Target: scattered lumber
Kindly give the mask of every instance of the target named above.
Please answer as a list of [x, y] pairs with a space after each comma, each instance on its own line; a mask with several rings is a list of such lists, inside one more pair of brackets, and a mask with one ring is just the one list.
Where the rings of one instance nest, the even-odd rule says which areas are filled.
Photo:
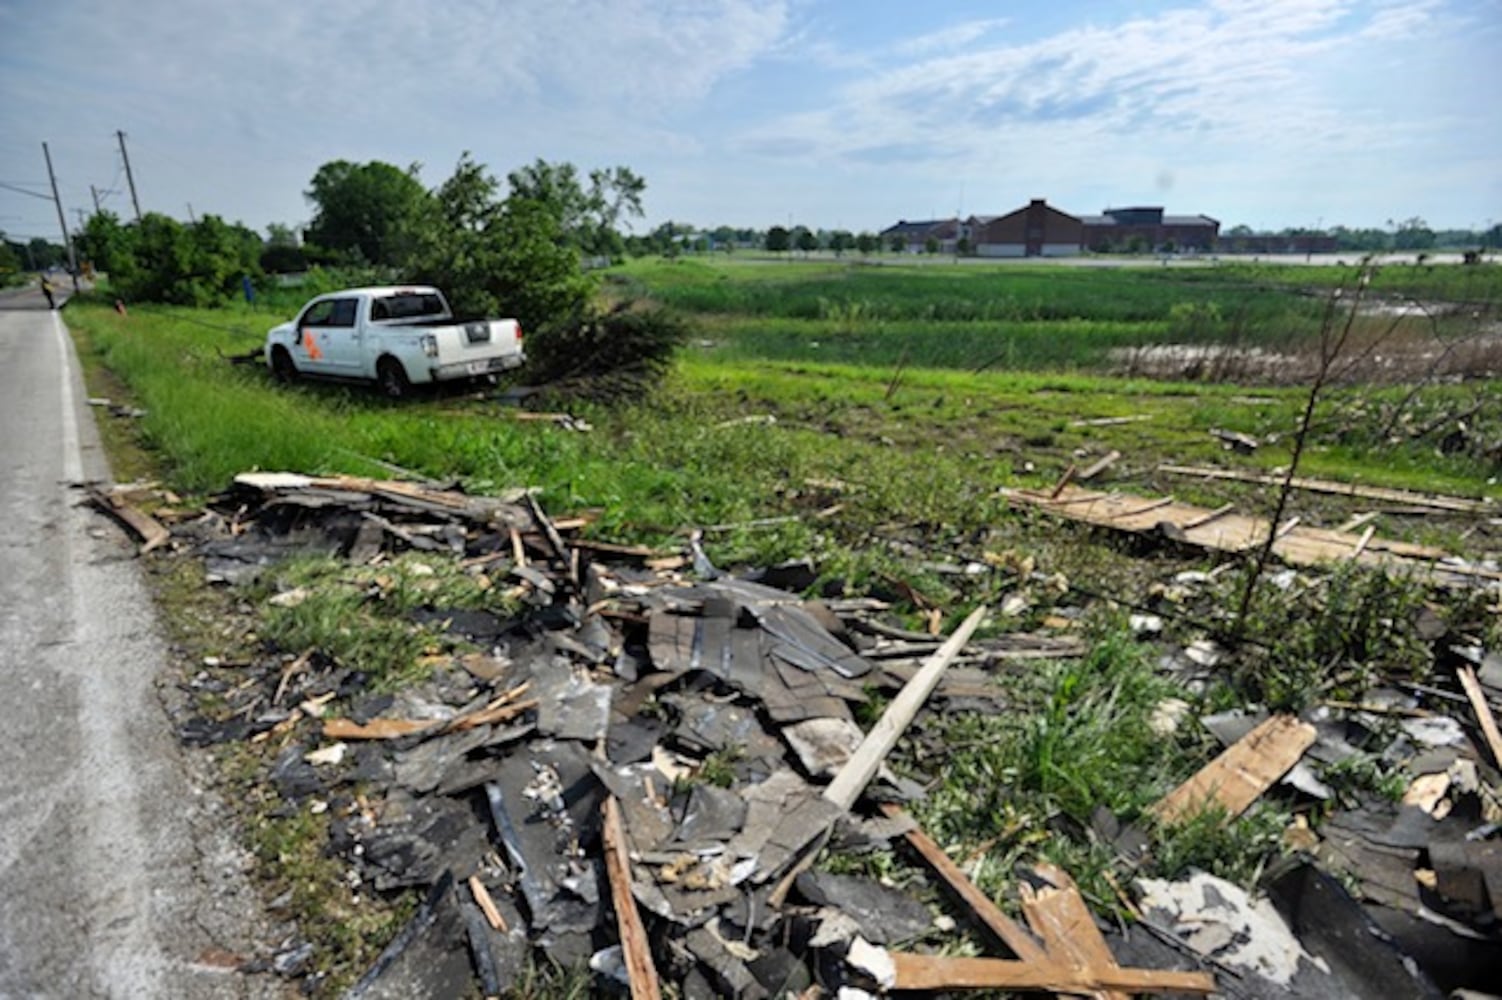
[[1130, 993], [1185, 993], [1207, 995], [1216, 990], [1214, 977], [1207, 973], [1114, 967], [1104, 968], [1078, 968], [1060, 964], [1042, 964], [991, 958], [954, 958], [890, 952], [894, 974], [892, 988], [900, 990], [1002, 989], [1092, 994], [1103, 990]]
[[1502, 734], [1483, 692], [1475, 670], [1472, 666], [1466, 665], [1459, 668], [1458, 675], [1466, 695], [1476, 715], [1495, 764], [1502, 768]]
[[1105, 455], [1076, 474], [1074, 479], [1081, 482], [1091, 480], [1108, 469], [1123, 456], [1119, 450], [1112, 450]]
[[1209, 433], [1214, 437], [1223, 442], [1227, 448], [1241, 454], [1251, 454], [1261, 445], [1258, 439], [1248, 434], [1216, 428], [1212, 428]]
[[[1037, 890], [1024, 883], [1020, 888], [1023, 911], [1031, 927], [1044, 941], [1045, 947], [1054, 961], [1076, 968], [1109, 971], [1119, 970], [1119, 966], [1096, 925], [1073, 880], [1058, 869], [1054, 869], [1055, 877], [1062, 876], [1056, 887]], [[1127, 993], [1115, 989], [1093, 991], [1097, 1000], [1130, 1000]]]
[[[1221, 509], [1214, 511], [1162, 497], [1156, 500], [1124, 493], [1094, 491], [1070, 485], [1054, 498], [1048, 490], [1006, 489], [1001, 492], [1014, 505], [1034, 507], [1067, 519], [1136, 534], [1171, 534], [1176, 540], [1211, 550], [1240, 554], [1253, 550], [1265, 542], [1271, 527], [1266, 519]], [[1314, 565], [1346, 561], [1408, 573], [1442, 586], [1471, 587], [1502, 580], [1502, 572], [1462, 563], [1438, 548], [1374, 537], [1357, 551], [1361, 538], [1353, 534], [1300, 524], [1289, 527], [1286, 521], [1273, 547], [1273, 554], [1292, 565]]]
[[[938, 844], [919, 828], [915, 827], [905, 834], [905, 839], [931, 869], [969, 910], [972, 916], [1020, 959], [1036, 964], [1048, 961], [1047, 953], [1024, 928], [1005, 913], [973, 883]], [[881, 807], [886, 816], [896, 819], [906, 815], [899, 806], [889, 803]]]
[[[1400, 489], [1369, 486], [1295, 476], [1288, 482], [1292, 488], [1306, 491], [1376, 500], [1450, 512], [1477, 514], [1495, 511], [1497, 506], [1488, 500], [1426, 494]], [[1286, 478], [1282, 476], [1223, 468], [1161, 464], [1157, 470], [1171, 474], [1209, 479], [1227, 480], [1274, 486], [1282, 486]]]
[[602, 833], [607, 874], [619, 935], [628, 973], [630, 990], [633, 1000], [654, 1000], [661, 996], [661, 989], [646, 932], [631, 889], [630, 864], [618, 800], [613, 795], [606, 798], [603, 807], [604, 822]]
[[843, 810], [850, 809], [938, 683], [944, 672], [968, 641], [989, 610], [983, 606], [974, 610], [935, 653], [889, 705], [854, 753], [823, 792], [823, 797]]
[[1153, 419], [1150, 414], [1140, 414], [1127, 416], [1083, 419], [1075, 420], [1070, 422], [1069, 427], [1087, 427], [1112, 426]]
[[1177, 823], [1212, 805], [1220, 807], [1229, 819], [1239, 815], [1294, 766], [1317, 737], [1315, 727], [1290, 715], [1277, 715], [1266, 720], [1153, 806], [1150, 812], [1163, 822]]
[[112, 491], [106, 491], [92, 486], [88, 489], [90, 498], [96, 507], [110, 515], [137, 536], [141, 543], [137, 553], [144, 555], [166, 544], [171, 538], [171, 532], [158, 521]]

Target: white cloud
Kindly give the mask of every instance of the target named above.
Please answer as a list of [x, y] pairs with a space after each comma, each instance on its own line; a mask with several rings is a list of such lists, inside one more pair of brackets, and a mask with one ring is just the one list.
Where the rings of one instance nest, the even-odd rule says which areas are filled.
[[985, 156], [1006, 145], [1030, 140], [1069, 143], [1071, 136], [1132, 133], [1146, 142], [1271, 141], [1296, 130], [1301, 143], [1317, 145], [1335, 130], [1348, 137], [1377, 123], [1353, 121], [1310, 85], [1311, 73], [1327, 57], [1362, 40], [1350, 25], [1352, 5], [1338, 0], [1220, 0], [1205, 8], [1186, 7], [1108, 27], [1083, 26], [1026, 44], [973, 45], [944, 58], [918, 58], [849, 83], [830, 106], [802, 112], [747, 130], [748, 149], [800, 148], [830, 157], [862, 155], [870, 150], [907, 149], [916, 157]]

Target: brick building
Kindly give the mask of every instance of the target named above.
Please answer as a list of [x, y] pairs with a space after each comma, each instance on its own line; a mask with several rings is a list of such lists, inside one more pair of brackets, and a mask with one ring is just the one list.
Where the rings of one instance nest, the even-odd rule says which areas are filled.
[[900, 242], [905, 252], [921, 253], [926, 250], [930, 239], [935, 241], [939, 253], [954, 253], [961, 234], [961, 221], [955, 217], [950, 219], [918, 221], [912, 222], [904, 220], [880, 232], [879, 237], [883, 249], [891, 249]]
[[1216, 248], [1220, 221], [1205, 215], [1167, 215], [1161, 206], [1145, 206], [1108, 209], [1101, 215], [1076, 216], [1049, 205], [1037, 197], [1024, 206], [1004, 215], [973, 215], [964, 220], [903, 221], [881, 232], [882, 246], [890, 248], [897, 239], [910, 251], [921, 252], [930, 238], [937, 239], [941, 252], [954, 252], [962, 240], [969, 252], [982, 257], [1035, 257], [1068, 256], [1086, 251], [1111, 252], [1210, 250]]
[[1082, 216], [1083, 230], [1082, 248], [1095, 251], [1158, 250], [1164, 249], [1208, 251], [1216, 245], [1220, 222], [1206, 215], [1166, 215], [1162, 206], [1107, 209], [1102, 215]]
[[966, 220], [964, 234], [974, 255], [986, 257], [1062, 256], [1080, 253], [1083, 228], [1081, 219], [1050, 206], [1042, 199], [1034, 199], [1026, 206], [1002, 216], [973, 216]]

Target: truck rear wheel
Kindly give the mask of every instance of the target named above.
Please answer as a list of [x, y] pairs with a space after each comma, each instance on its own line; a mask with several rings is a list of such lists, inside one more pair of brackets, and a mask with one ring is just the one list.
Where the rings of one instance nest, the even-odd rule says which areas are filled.
[[299, 375], [298, 369], [286, 348], [279, 346], [272, 349], [271, 365], [273, 377], [279, 382], [288, 383], [295, 381]]
[[388, 399], [399, 399], [408, 394], [410, 383], [402, 364], [394, 358], [388, 356], [380, 359], [377, 365], [377, 381], [382, 392]]

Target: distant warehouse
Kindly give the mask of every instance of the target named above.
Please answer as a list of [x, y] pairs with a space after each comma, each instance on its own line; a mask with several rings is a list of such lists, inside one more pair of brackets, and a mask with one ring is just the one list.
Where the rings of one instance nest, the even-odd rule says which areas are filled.
[[[904, 246], [908, 251], [969, 252], [981, 257], [1030, 257], [1069, 256], [1083, 252], [1208, 251], [1216, 246], [1220, 221], [1205, 215], [1166, 215], [1162, 207], [1135, 207], [1108, 209], [1101, 215], [1076, 216], [1048, 205], [1044, 199], [1033, 199], [1025, 206], [1002, 216], [973, 215], [966, 219], [932, 220], [921, 223], [902, 222], [882, 232], [883, 246]], [[939, 233], [948, 238], [932, 239]]]

